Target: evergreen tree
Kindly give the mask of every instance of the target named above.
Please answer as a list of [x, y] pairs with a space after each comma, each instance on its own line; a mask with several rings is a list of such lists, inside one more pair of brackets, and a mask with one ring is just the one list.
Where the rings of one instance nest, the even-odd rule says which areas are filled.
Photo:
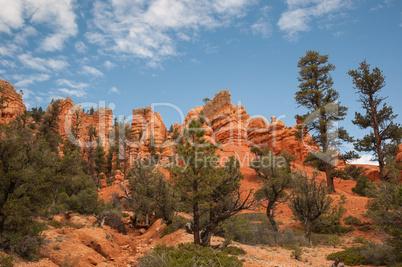
[[242, 210], [250, 208], [253, 204], [250, 200], [251, 192], [246, 193], [244, 198], [240, 198], [240, 185], [239, 181], [242, 179], [239, 163], [233, 159], [229, 160], [224, 168], [217, 168], [217, 162], [219, 159], [215, 154], [215, 147], [204, 140], [205, 131], [202, 127], [203, 123], [202, 119], [197, 120], [192, 120], [189, 124], [189, 128], [184, 131], [186, 139], [184, 145], [178, 144], [178, 155], [179, 161], [174, 163], [169, 169], [174, 180], [175, 184], [175, 190], [180, 198], [183, 209], [191, 211], [193, 218], [192, 230], [194, 238], [194, 244], [199, 245], [208, 246], [216, 228], [221, 221], [225, 220], [238, 213]]
[[94, 175], [95, 173], [95, 159], [96, 145], [92, 143], [97, 139], [97, 135], [95, 127], [92, 124], [88, 126], [88, 138], [87, 143], [88, 144], [83, 147], [83, 154], [85, 161], [85, 173], [88, 175]]
[[402, 188], [402, 184], [394, 184], [382, 181], [380, 188], [376, 187], [371, 192], [374, 197], [367, 204], [368, 211], [367, 214], [374, 222], [377, 227], [389, 235], [388, 242], [394, 249], [398, 262], [402, 262]]
[[275, 156], [268, 148], [263, 151], [257, 148], [254, 152], [258, 156], [251, 162], [251, 166], [258, 175], [260, 179], [263, 183], [260, 189], [256, 191], [255, 198], [260, 201], [262, 200], [267, 201], [267, 204], [261, 204], [266, 210], [267, 216], [275, 232], [279, 230], [276, 222], [274, 213], [278, 204], [287, 200], [287, 196], [284, 189], [290, 188], [291, 181], [291, 163], [295, 158], [296, 156], [285, 151], [282, 152], [282, 157]]
[[330, 75], [330, 71], [334, 70], [336, 67], [328, 62], [328, 55], [321, 55], [317, 52], [313, 51], [307, 51], [305, 56], [300, 58], [297, 66], [300, 68], [298, 80], [300, 84], [299, 86], [300, 90], [296, 92], [295, 99], [299, 106], [306, 108], [308, 112], [301, 116], [297, 115], [296, 118], [302, 120], [304, 124], [300, 127], [296, 137], [302, 139], [308, 130], [312, 136], [313, 141], [320, 147], [321, 152], [316, 151], [315, 155], [319, 164], [323, 166], [323, 170], [326, 174], [328, 191], [335, 192], [332, 174], [337, 156], [337, 148], [340, 144], [340, 140], [351, 141], [351, 139], [343, 128], [336, 129], [334, 122], [343, 120], [346, 114], [347, 108], [340, 105], [339, 98], [339, 93], [333, 89], [333, 81]]
[[94, 158], [95, 167], [94, 168], [96, 176], [96, 183], [99, 184], [99, 174], [106, 171], [105, 165], [107, 162], [105, 156], [105, 152], [102, 145], [100, 138], [98, 137], [97, 141], [97, 145]]
[[44, 214], [50, 199], [50, 180], [52, 177], [52, 165], [56, 162], [57, 158], [50, 150], [44, 139], [40, 137], [36, 138], [32, 130], [26, 128], [22, 128], [18, 121], [14, 121], [8, 126], [0, 126], [0, 210], [0, 247], [8, 252], [15, 253], [26, 258], [33, 259], [38, 248], [42, 242], [42, 240], [39, 235], [42, 229], [42, 224], [35, 220], [36, 214]]
[[327, 191], [325, 187], [322, 182], [317, 184], [317, 182], [315, 179], [316, 175], [309, 179], [299, 173], [295, 181], [297, 185], [293, 191], [290, 198], [290, 202], [289, 206], [293, 212], [295, 216], [303, 225], [305, 229], [306, 233], [306, 238], [310, 244], [311, 238], [311, 229], [314, 222], [322, 215], [326, 214], [330, 209], [332, 199], [327, 195]]
[[33, 118], [36, 123], [38, 123], [43, 119], [41, 118], [45, 115], [45, 111], [43, 111], [42, 107], [33, 107], [30, 112], [29, 111], [31, 117]]
[[357, 112], [355, 114], [355, 118], [352, 122], [361, 129], [371, 129], [372, 131], [367, 135], [355, 142], [355, 147], [356, 151], [374, 152], [375, 158], [379, 163], [381, 180], [386, 180], [388, 177], [385, 168], [385, 158], [389, 155], [395, 156], [396, 149], [402, 138], [402, 130], [400, 125], [393, 122], [398, 117], [393, 112], [392, 107], [388, 106], [384, 101], [387, 97], [381, 97], [379, 94], [386, 84], [385, 77], [380, 69], [374, 68], [370, 73], [370, 65], [363, 61], [357, 70], [351, 70], [347, 73], [353, 78], [354, 87], [359, 96], [362, 106], [366, 113], [362, 114]]
[[59, 101], [53, 101], [49, 107], [49, 112], [45, 114], [42, 118], [42, 120], [39, 126], [39, 131], [43, 136], [49, 145], [51, 149], [52, 152], [57, 153], [58, 153], [58, 147], [62, 140], [60, 135], [58, 131], [59, 116], [60, 112]]
[[176, 205], [174, 200], [172, 187], [162, 174], [152, 162], [144, 162], [137, 160], [134, 167], [130, 171], [128, 176], [129, 184], [129, 192], [125, 198], [129, 201], [129, 204], [133, 209], [137, 217], [143, 218], [146, 225], [151, 224], [149, 220], [153, 212], [159, 218], [163, 219], [169, 224], [172, 220]]
[[201, 246], [210, 246], [211, 238], [216, 232], [217, 227], [224, 221], [244, 210], [252, 208], [255, 204], [251, 197], [253, 189], [247, 192], [240, 190], [240, 181], [244, 178], [240, 171], [240, 163], [233, 157], [229, 157], [229, 160], [226, 162], [224, 167], [218, 168], [207, 177], [210, 189], [209, 200], [206, 207], [207, 211], [207, 215], [205, 219], [205, 226], [201, 234]]

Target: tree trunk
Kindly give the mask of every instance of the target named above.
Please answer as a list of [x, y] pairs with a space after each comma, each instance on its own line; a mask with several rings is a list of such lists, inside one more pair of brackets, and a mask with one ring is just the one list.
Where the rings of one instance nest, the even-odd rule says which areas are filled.
[[199, 219], [198, 203], [195, 203], [193, 206], [193, 210], [194, 214], [193, 218], [194, 222], [194, 226], [192, 230], [193, 230], [194, 242], [195, 245], [199, 245], [201, 244], [200, 240], [199, 227]]
[[305, 236], [309, 243], [310, 245], [311, 241], [311, 226], [310, 221], [306, 220], [305, 221], [305, 232], [306, 230]]
[[328, 193], [335, 193], [335, 189], [334, 184], [332, 173], [332, 167], [330, 163], [325, 163], [325, 169], [327, 184]]
[[202, 237], [202, 241], [201, 245], [205, 247], [209, 247], [211, 242], [211, 239], [216, 228], [216, 224], [214, 223], [209, 223], [206, 230], [203, 234]]
[[373, 95], [370, 95], [370, 107], [373, 117], [373, 128], [376, 145], [377, 155], [379, 164], [381, 180], [385, 180], [385, 172], [384, 168], [385, 166], [383, 156], [382, 146], [381, 137], [379, 131], [378, 121], [377, 116], [377, 110], [374, 102]]
[[268, 220], [269, 220], [272, 226], [274, 231], [277, 232], [278, 232], [278, 229], [277, 224], [274, 217], [273, 206], [274, 205], [270, 203], [270, 200], [269, 203], [268, 203], [266, 212]]

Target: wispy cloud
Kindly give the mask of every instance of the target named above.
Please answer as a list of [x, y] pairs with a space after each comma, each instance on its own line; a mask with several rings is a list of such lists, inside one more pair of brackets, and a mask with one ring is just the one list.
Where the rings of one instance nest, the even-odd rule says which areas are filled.
[[76, 16], [73, 7], [74, 0], [15, 0], [11, 1], [5, 0], [0, 0], [1, 11], [0, 12], [0, 32], [4, 32], [10, 35], [12, 34], [13, 30], [24, 28], [33, 28], [32, 26], [28, 26], [26, 22], [27, 21], [34, 26], [40, 25], [49, 28], [51, 32], [47, 34], [41, 43], [39, 49], [46, 51], [61, 51], [66, 40], [78, 33], [78, 27], [75, 21]]
[[101, 71], [93, 67], [89, 66], [84, 66], [83, 69], [83, 73], [90, 76], [101, 77], [105, 76], [104, 75]]
[[93, 12], [94, 16], [93, 25], [94, 30], [86, 34], [87, 39], [92, 43], [99, 45], [105, 50], [111, 50], [118, 54], [123, 54], [151, 61], [160, 61], [165, 58], [179, 54], [176, 48], [176, 42], [183, 40], [191, 40], [191, 36], [202, 29], [212, 29], [228, 25], [233, 19], [241, 17], [245, 15], [245, 8], [255, 1], [241, 0], [189, 0], [185, 1], [175, 0], [156, 0], [145, 3], [144, 1], [113, 1], [109, 0], [101, 1], [99, 0], [95, 2]]
[[65, 86], [76, 89], [83, 89], [88, 87], [89, 85], [90, 84], [79, 82], [77, 82], [65, 79], [58, 79], [56, 82], [57, 85], [61, 86]]
[[63, 59], [44, 58], [34, 57], [30, 54], [23, 54], [17, 57], [20, 61], [25, 67], [41, 71], [59, 71], [67, 67], [68, 63]]
[[323, 17], [324, 15], [329, 16], [351, 6], [350, 0], [287, 0], [288, 10], [282, 14], [277, 24], [280, 30], [286, 32], [286, 37], [290, 40], [296, 40], [299, 32], [305, 32], [311, 30], [310, 24], [313, 19]]
[[62, 93], [67, 95], [68, 96], [75, 96], [79, 98], [80, 98], [86, 95], [86, 92], [82, 90], [68, 89], [64, 88], [61, 88], [57, 90]]
[[104, 62], [103, 66], [108, 70], [110, 70], [114, 68], [115, 66], [115, 64], [108, 60]]
[[113, 94], [120, 94], [120, 90], [119, 90], [115, 87], [113, 87], [109, 89], [108, 93]]
[[261, 9], [261, 16], [253, 25], [252, 23], [251, 29], [252, 33], [256, 35], [260, 35], [264, 38], [268, 38], [271, 37], [272, 33], [272, 25], [270, 20], [268, 14], [270, 7], [266, 6], [262, 8]]
[[79, 41], [75, 43], [75, 48], [77, 52], [82, 54], [87, 52], [88, 51], [88, 47], [81, 41]]
[[27, 75], [29, 76], [21, 75], [15, 75], [12, 77], [18, 81], [15, 84], [14, 83], [15, 87], [26, 87], [37, 82], [41, 82], [49, 80], [51, 76], [47, 74], [39, 74], [37, 75]]

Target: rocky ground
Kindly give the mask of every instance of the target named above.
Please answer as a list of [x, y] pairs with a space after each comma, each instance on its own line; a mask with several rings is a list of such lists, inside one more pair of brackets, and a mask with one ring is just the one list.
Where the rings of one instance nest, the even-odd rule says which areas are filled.
[[[46, 241], [41, 251], [43, 258], [38, 262], [27, 263], [17, 259], [16, 266], [59, 266], [66, 263], [70, 264], [75, 263], [75, 267], [86, 266], [135, 266], [139, 258], [147, 254], [158, 244], [164, 243], [168, 245], [175, 245], [186, 242], [192, 242], [192, 236], [181, 229], [160, 239], [160, 234], [165, 226], [159, 219], [146, 231], [129, 227], [130, 218], [124, 218], [128, 231], [127, 235], [120, 234], [115, 230], [107, 226], [100, 227], [96, 226], [96, 218], [92, 216], [73, 215], [68, 222], [63, 216], [55, 216], [54, 220], [60, 222], [63, 227], [57, 228], [50, 226], [42, 233]], [[246, 267], [261, 266], [331, 266], [332, 262], [325, 259], [327, 255], [340, 250], [344, 247], [356, 245], [353, 240], [356, 236], [361, 236], [368, 240], [381, 241], [381, 237], [372, 230], [367, 232], [355, 231], [341, 238], [341, 244], [335, 247], [320, 246], [308, 247], [303, 247], [303, 254], [301, 262], [291, 257], [291, 250], [280, 247], [258, 246], [252, 246], [236, 243], [231, 244], [245, 250], [247, 254], [239, 257]], [[337, 193], [329, 195], [334, 199], [334, 204], [339, 203], [342, 194], [346, 197], [344, 205], [347, 210], [346, 215], [353, 215], [364, 221], [368, 221], [363, 216], [367, 199], [356, 195], [351, 190], [356, 182], [336, 180], [335, 182]], [[281, 223], [281, 228], [292, 228], [301, 229], [300, 225], [292, 219], [291, 210], [285, 205], [280, 205], [277, 211], [277, 218]], [[256, 187], [256, 179], [250, 170], [244, 169], [245, 180], [243, 182], [244, 189], [248, 190]], [[102, 189], [99, 193], [101, 198], [108, 200], [114, 192], [122, 193], [118, 184]], [[213, 237], [213, 244], [220, 244], [224, 239], [217, 237]]]

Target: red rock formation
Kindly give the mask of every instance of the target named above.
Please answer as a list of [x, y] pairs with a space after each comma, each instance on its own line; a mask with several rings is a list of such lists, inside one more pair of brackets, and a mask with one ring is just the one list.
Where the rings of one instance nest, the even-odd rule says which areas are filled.
[[[94, 128], [97, 134], [101, 139], [105, 151], [108, 151], [109, 147], [109, 134], [114, 131], [113, 124], [113, 114], [111, 109], [103, 107], [101, 107], [91, 115], [82, 111], [82, 107], [73, 103], [69, 97], [62, 99], [55, 101], [59, 106], [59, 125], [58, 129], [60, 134], [64, 140], [69, 139], [72, 141], [76, 140], [72, 132], [78, 133], [77, 139], [82, 147], [85, 141], [88, 145], [88, 135], [90, 127]], [[50, 104], [46, 111], [47, 115], [52, 109], [54, 104]]]
[[129, 147], [130, 158], [137, 157], [142, 157], [146, 155], [149, 155], [151, 146], [151, 137], [153, 137], [154, 146], [155, 146], [156, 153], [160, 154], [169, 153], [165, 151], [172, 150], [169, 148], [172, 144], [169, 143], [167, 139], [168, 135], [166, 127], [162, 119], [160, 114], [153, 111], [151, 107], [145, 107], [147, 108], [135, 109], [133, 111], [133, 116], [131, 126], [132, 133], [136, 141], [132, 142]]
[[397, 155], [396, 158], [396, 162], [400, 164], [402, 164], [402, 144], [399, 145], [399, 150]]
[[314, 149], [315, 147], [310, 146], [311, 137], [307, 134], [303, 140], [296, 140], [295, 135], [297, 130], [297, 126], [291, 127], [286, 127], [282, 121], [278, 121], [277, 122], [275, 118], [271, 118], [272, 120], [271, 124], [268, 124], [263, 118], [252, 119], [247, 129], [248, 131], [248, 136], [253, 145], [257, 145], [261, 147], [266, 146], [277, 154], [278, 154], [282, 151], [287, 151], [297, 156], [296, 162], [301, 163], [309, 152], [309, 149]]
[[13, 120], [18, 116], [22, 114], [26, 109], [25, 105], [23, 103], [22, 97], [16, 90], [12, 84], [4, 80], [0, 79], [0, 97], [5, 97], [6, 101], [2, 104], [6, 107], [0, 111], [0, 124], [6, 124]]

